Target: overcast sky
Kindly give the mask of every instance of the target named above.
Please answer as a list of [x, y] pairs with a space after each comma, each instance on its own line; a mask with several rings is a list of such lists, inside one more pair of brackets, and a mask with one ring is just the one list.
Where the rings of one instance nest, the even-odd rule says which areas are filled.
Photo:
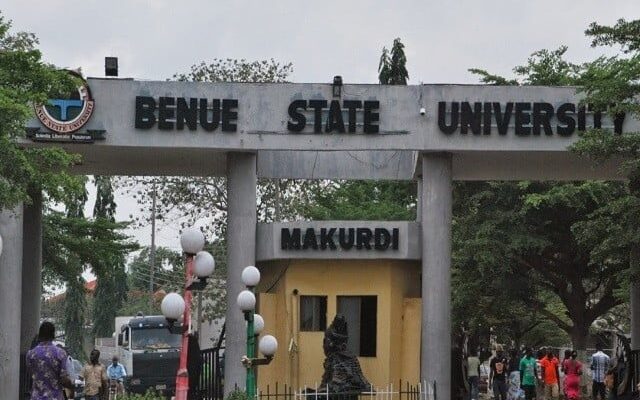
[[187, 71], [191, 64], [216, 58], [275, 59], [282, 62], [292, 62], [294, 66], [293, 82], [329, 82], [334, 75], [342, 75], [346, 83], [376, 83], [377, 65], [382, 46], [389, 46], [399, 36], [406, 45], [410, 83], [471, 83], [477, 81], [466, 70], [471, 67], [483, 67], [501, 74], [509, 74], [513, 66], [522, 63], [533, 50], [569, 45], [569, 58], [578, 61], [590, 59], [602, 51], [590, 49], [583, 32], [592, 20], [609, 24], [622, 17], [632, 19], [640, 17], [640, 1], [636, 0], [553, 0], [518, 1], [514, 0], [365, 1], [347, 0], [302, 1], [249, 1], [81, 0], [4, 0], [0, 7], [6, 17], [12, 19], [16, 29], [34, 32], [40, 38], [42, 51], [47, 60], [61, 67], [81, 67], [87, 76], [103, 76], [104, 56], [118, 56], [120, 64], [120, 76], [144, 79], [166, 79], [176, 72]]
[[[510, 75], [512, 67], [523, 63], [531, 52], [544, 48], [554, 49], [563, 44], [569, 46], [568, 59], [578, 62], [589, 60], [603, 53], [603, 49], [591, 49], [583, 32], [591, 21], [612, 25], [618, 18], [640, 19], [640, 0], [561, 0], [367, 1], [345, 0], [303, 1], [258, 1], [72, 0], [3, 0], [0, 6], [5, 18], [12, 19], [15, 29], [33, 32], [39, 37], [44, 58], [57, 66], [71, 68], [81, 67], [86, 76], [104, 76], [104, 56], [118, 56], [121, 76], [141, 79], [164, 80], [176, 73], [187, 71], [192, 64], [217, 58], [273, 59], [293, 63], [294, 71], [290, 79], [295, 82], [331, 82], [333, 75], [342, 75], [346, 83], [377, 83], [377, 66], [382, 46], [389, 46], [397, 36], [405, 43], [411, 84], [428, 83], [472, 83], [477, 81], [466, 69], [479, 66], [497, 74]], [[119, 196], [119, 219], [126, 219], [136, 208], [132, 200]], [[165, 228], [158, 239], [161, 244], [177, 247], [177, 230]], [[138, 230], [134, 235], [143, 243], [148, 243], [148, 232]]]

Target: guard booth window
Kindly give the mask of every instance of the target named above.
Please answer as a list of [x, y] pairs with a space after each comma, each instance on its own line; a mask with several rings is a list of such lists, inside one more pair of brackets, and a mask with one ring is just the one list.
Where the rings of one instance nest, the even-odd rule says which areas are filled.
[[300, 296], [300, 331], [324, 331], [326, 328], [327, 300], [327, 296]]
[[367, 357], [376, 357], [377, 329], [377, 296], [338, 296], [337, 301], [337, 307], [338, 313], [343, 315], [347, 323], [348, 335], [348, 349], [358, 356]]

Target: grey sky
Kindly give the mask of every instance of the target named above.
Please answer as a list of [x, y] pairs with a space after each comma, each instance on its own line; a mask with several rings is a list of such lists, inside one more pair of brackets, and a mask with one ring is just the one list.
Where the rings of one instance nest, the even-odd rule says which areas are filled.
[[[394, 38], [400, 37], [406, 46], [410, 84], [427, 83], [472, 83], [478, 81], [466, 70], [471, 67], [485, 68], [494, 73], [510, 75], [512, 67], [523, 63], [531, 52], [543, 48], [553, 49], [563, 44], [569, 45], [568, 58], [576, 62], [589, 60], [603, 53], [603, 49], [591, 49], [583, 31], [592, 20], [611, 25], [620, 17], [631, 19], [640, 18], [640, 0], [521, 1], [509, 0], [417, 1], [257, 1], [78, 0], [4, 0], [0, 7], [5, 17], [14, 20], [14, 29], [34, 32], [39, 38], [45, 59], [61, 67], [82, 68], [86, 76], [103, 76], [104, 55], [119, 56], [120, 76], [141, 79], [166, 79], [176, 72], [187, 71], [190, 65], [215, 58], [275, 59], [282, 62], [293, 62], [294, 70], [291, 80], [298, 82], [328, 82], [339, 73], [346, 83], [377, 83], [377, 63], [383, 46], [390, 46]], [[138, 209], [133, 199], [118, 195], [119, 219], [126, 219]], [[177, 230], [166, 227], [160, 231], [159, 243], [177, 248]], [[141, 243], [148, 243], [149, 228], [132, 232]]]
[[82, 67], [87, 76], [102, 76], [104, 55], [119, 56], [121, 76], [143, 79], [165, 79], [197, 62], [215, 57], [257, 59], [271, 58], [294, 63], [293, 80], [299, 82], [328, 82], [336, 74], [342, 74], [346, 83], [376, 82], [378, 57], [383, 46], [389, 46], [395, 37], [401, 37], [406, 46], [411, 83], [468, 83], [476, 81], [466, 70], [471, 67], [483, 67], [507, 75], [513, 66], [522, 63], [532, 51], [542, 48], [555, 48], [563, 43], [569, 46], [569, 57], [577, 61], [588, 60], [602, 51], [590, 49], [583, 32], [590, 21], [613, 23], [618, 17], [639, 18], [640, 2], [636, 0], [579, 1], [549, 0], [523, 1], [508, 0], [420, 1], [246, 1], [204, 1], [128, 0], [124, 1], [70, 0], [63, 1], [5, 0], [0, 8], [18, 29], [35, 32], [41, 40], [41, 47], [47, 60], [64, 67]]

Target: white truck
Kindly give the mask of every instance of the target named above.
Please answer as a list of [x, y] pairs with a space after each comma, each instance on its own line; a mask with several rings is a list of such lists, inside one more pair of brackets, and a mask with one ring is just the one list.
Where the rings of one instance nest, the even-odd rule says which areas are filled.
[[176, 375], [178, 369], [181, 343], [181, 335], [171, 332], [164, 316], [138, 316], [134, 317], [120, 317], [116, 318], [117, 345], [117, 353], [128, 374], [125, 384], [128, 393], [145, 393], [149, 388], [168, 396], [174, 395]]

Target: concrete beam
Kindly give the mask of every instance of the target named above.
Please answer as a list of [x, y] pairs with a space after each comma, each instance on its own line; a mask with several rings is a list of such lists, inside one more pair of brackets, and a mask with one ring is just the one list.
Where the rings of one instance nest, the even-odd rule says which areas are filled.
[[421, 355], [421, 380], [430, 383], [436, 382], [438, 399], [451, 399], [451, 229], [452, 221], [452, 160], [450, 154], [422, 154], [422, 206], [421, 211], [422, 233], [422, 310]]
[[0, 386], [2, 393], [2, 398], [13, 399], [19, 399], [21, 328], [21, 314], [22, 278], [23, 236], [23, 213], [22, 204], [12, 210], [0, 210], [0, 234], [3, 240], [3, 249], [0, 255], [0, 291], [2, 298], [0, 305]]
[[256, 190], [257, 181], [256, 164], [256, 155], [252, 153], [229, 153], [227, 160], [227, 182], [228, 212], [227, 245], [228, 253], [227, 276], [227, 308], [225, 321], [226, 325], [225, 342], [225, 396], [236, 388], [245, 389], [246, 370], [241, 363], [242, 356], [246, 354], [246, 331], [244, 317], [236, 303], [238, 293], [245, 288], [241, 280], [241, 272], [246, 266], [255, 265], [256, 241], [257, 207]]

